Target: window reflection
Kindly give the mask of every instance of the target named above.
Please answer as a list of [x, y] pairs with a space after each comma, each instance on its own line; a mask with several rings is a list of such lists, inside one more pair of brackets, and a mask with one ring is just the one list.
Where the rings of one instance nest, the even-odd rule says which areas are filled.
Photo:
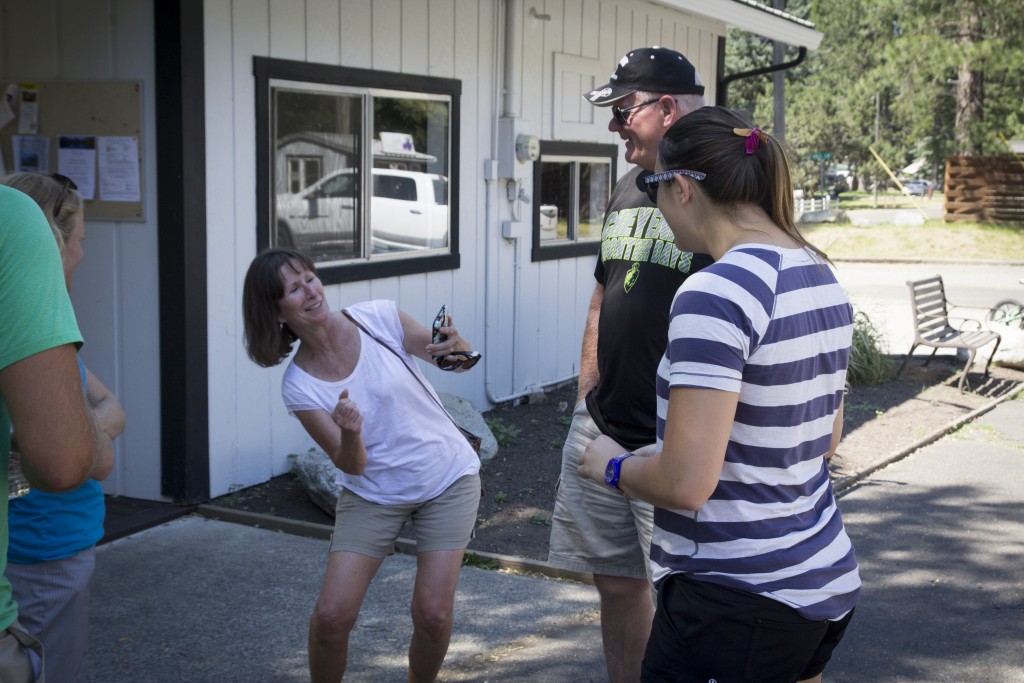
[[579, 219], [578, 235], [579, 239], [600, 239], [604, 215], [607, 209], [610, 197], [611, 179], [611, 171], [610, 164], [606, 162], [580, 163], [580, 184]]
[[374, 101], [373, 197], [371, 201], [371, 241], [373, 254], [396, 253], [449, 247], [448, 172], [448, 106], [446, 102], [424, 99], [376, 97]]
[[360, 135], [362, 124], [361, 96], [335, 93], [317, 93], [277, 88], [274, 93], [275, 153], [274, 176], [275, 198], [275, 227], [274, 244], [303, 250], [318, 263], [355, 258], [361, 251], [359, 172], [362, 162]]
[[540, 208], [539, 228], [541, 242], [567, 238], [572, 192], [572, 163], [566, 162], [544, 161], [541, 169]]
[[542, 244], [546, 242], [595, 240], [600, 238], [604, 216], [610, 198], [611, 178], [611, 165], [608, 160], [591, 161], [545, 156], [540, 160], [540, 200], [538, 224], [539, 240]]
[[[319, 92], [277, 86], [272, 89], [275, 152], [273, 173], [275, 226], [271, 238], [273, 244], [301, 249], [319, 263], [348, 261], [390, 255], [412, 255], [428, 250], [449, 252], [450, 237], [449, 192], [450, 105], [448, 98], [376, 96], [374, 92]], [[372, 137], [368, 129], [365, 113], [368, 103], [372, 108]], [[364, 140], [370, 139], [370, 150], [365, 149]]]

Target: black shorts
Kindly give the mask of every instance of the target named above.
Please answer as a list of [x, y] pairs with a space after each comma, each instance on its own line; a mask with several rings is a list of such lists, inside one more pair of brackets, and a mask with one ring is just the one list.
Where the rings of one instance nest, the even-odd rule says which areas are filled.
[[789, 683], [814, 677], [822, 672], [845, 632], [853, 611], [838, 621], [811, 621], [801, 616], [792, 608], [778, 601], [760, 595], [674, 574], [664, 580], [658, 590], [657, 609], [642, 668], [642, 679], [645, 683], [690, 682], [696, 683], [746, 681]]

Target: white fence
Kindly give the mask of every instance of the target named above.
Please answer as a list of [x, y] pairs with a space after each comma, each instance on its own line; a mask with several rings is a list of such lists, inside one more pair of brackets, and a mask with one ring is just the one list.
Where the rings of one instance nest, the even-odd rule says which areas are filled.
[[830, 210], [831, 198], [828, 196], [818, 198], [816, 197], [806, 198], [798, 196], [794, 198], [795, 206], [795, 213], [800, 214], [807, 212], [822, 211]]

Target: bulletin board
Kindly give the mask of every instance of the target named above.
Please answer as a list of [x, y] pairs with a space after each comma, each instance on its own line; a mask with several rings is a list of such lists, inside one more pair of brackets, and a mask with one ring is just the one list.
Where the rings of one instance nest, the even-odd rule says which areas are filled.
[[[94, 199], [85, 201], [85, 215], [87, 220], [144, 221], [144, 147], [142, 143], [142, 119], [141, 80], [112, 81], [38, 82], [40, 81], [0, 81], [0, 93], [11, 83], [31, 82], [38, 90], [37, 106], [38, 128], [36, 135], [49, 137], [49, 172], [58, 172], [58, 136], [110, 136], [135, 138], [138, 157], [138, 201], [109, 201], [101, 198], [99, 187], [101, 181], [98, 173]], [[16, 171], [12, 136], [19, 134], [17, 119], [0, 129], [0, 148], [7, 174]]]

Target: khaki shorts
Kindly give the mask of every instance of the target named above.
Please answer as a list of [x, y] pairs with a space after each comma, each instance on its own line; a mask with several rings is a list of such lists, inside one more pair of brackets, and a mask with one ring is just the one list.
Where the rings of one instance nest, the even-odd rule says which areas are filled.
[[574, 411], [573, 418], [563, 450], [561, 471], [554, 509], [549, 549], [549, 563], [560, 568], [604, 575], [643, 579], [651, 579], [648, 560], [653, 526], [653, 508], [649, 503], [629, 499], [605, 485], [580, 477], [577, 471], [580, 458], [587, 445], [601, 434], [589, 413], [585, 401], [580, 401]]
[[393, 552], [394, 543], [406, 521], [411, 521], [417, 545], [417, 552], [464, 550], [468, 544], [476, 521], [481, 492], [479, 474], [472, 474], [459, 478], [437, 497], [423, 503], [396, 505], [383, 505], [369, 501], [345, 489], [341, 494], [336, 509], [336, 521], [329, 552], [347, 551], [382, 559]]

